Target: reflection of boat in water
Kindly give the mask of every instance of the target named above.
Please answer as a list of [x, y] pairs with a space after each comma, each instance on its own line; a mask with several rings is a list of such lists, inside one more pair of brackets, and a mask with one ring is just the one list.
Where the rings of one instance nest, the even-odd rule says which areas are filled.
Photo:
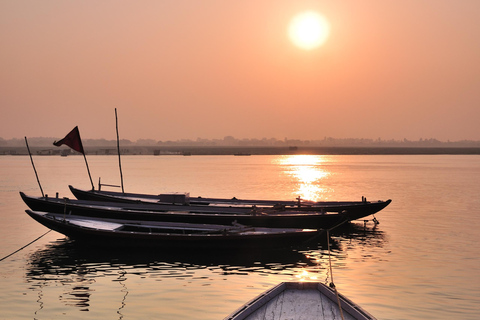
[[261, 319], [265, 320], [296, 319], [322, 319], [327, 320], [336, 319], [359, 320], [374, 320], [375, 318], [362, 308], [333, 289], [319, 282], [283, 282], [268, 290], [245, 304], [233, 313], [225, 318], [225, 320], [252, 320]]
[[173, 273], [185, 277], [194, 277], [193, 271], [213, 267], [209, 270], [222, 274], [227, 270], [232, 274], [243, 274], [247, 272], [255, 272], [273, 274], [288, 274], [288, 270], [297, 267], [316, 266], [317, 262], [309, 258], [304, 254], [296, 249], [276, 249], [246, 248], [233, 251], [228, 249], [221, 249], [213, 251], [208, 248], [166, 248], [159, 251], [146, 248], [139, 248], [97, 247], [93, 251], [91, 246], [66, 238], [62, 238], [48, 244], [44, 249], [38, 250], [31, 254], [29, 258], [27, 278], [32, 279], [45, 276], [51, 279], [61, 280], [64, 276], [77, 274], [83, 270], [87, 273], [91, 273], [91, 278], [116, 275], [112, 270], [116, 270], [120, 267], [133, 270], [140, 275], [148, 275], [155, 278], [170, 277]]
[[331, 234], [341, 238], [346, 241], [358, 241], [365, 245], [378, 246], [382, 246], [386, 236], [384, 231], [377, 229], [379, 223], [376, 219], [368, 224], [366, 223], [370, 221], [365, 220], [362, 224], [359, 220], [348, 224], [344, 224], [337, 228], [331, 231]]
[[315, 266], [315, 262], [296, 250], [286, 249], [281, 250], [243, 249], [233, 251], [226, 249], [215, 250], [191, 248], [152, 250], [145, 248], [117, 248], [95, 247], [94, 251], [91, 246], [67, 238], [63, 238], [50, 243], [43, 249], [33, 252], [28, 259], [26, 277], [32, 291], [38, 292], [40, 308], [50, 308], [51, 304], [42, 297], [55, 293], [62, 304], [84, 311], [88, 310], [93, 301], [101, 296], [97, 283], [102, 279], [108, 279], [110, 283], [119, 283], [111, 286], [112, 294], [110, 303], [117, 304], [120, 310], [127, 302], [129, 290], [135, 290], [135, 286], [129, 286], [128, 278], [131, 282], [131, 277], [147, 278], [153, 281], [165, 281], [172, 278], [191, 281], [208, 283], [216, 279], [223, 279], [227, 276], [244, 276], [251, 273], [270, 275], [295, 275], [292, 265]]
[[[99, 283], [118, 283], [112, 286], [112, 302], [120, 308], [127, 302], [129, 290], [132, 295], [137, 294], [135, 286], [129, 284], [131, 280], [147, 278], [155, 282], [162, 282], [177, 278], [181, 286], [186, 281], [208, 286], [214, 281], [224, 281], [226, 277], [243, 277], [247, 275], [254, 275], [262, 277], [273, 276], [287, 280], [296, 278], [305, 271], [319, 279], [323, 279], [327, 273], [328, 255], [326, 235], [319, 238], [320, 244], [302, 248], [269, 249], [261, 248], [239, 248], [238, 250], [201, 248], [162, 248], [162, 250], [153, 250], [146, 248], [96, 247], [92, 251], [92, 246], [64, 237], [49, 243], [43, 248], [35, 251], [28, 256], [25, 276], [31, 290], [38, 293], [40, 304], [44, 304], [43, 308], [51, 308], [51, 303], [42, 298], [53, 295], [61, 296], [60, 303], [81, 310], [88, 310], [90, 303], [101, 296], [98, 289]], [[381, 233], [367, 229], [363, 235], [363, 225], [359, 225], [357, 229], [355, 225], [351, 238], [361, 245], [381, 245]], [[333, 263], [344, 258], [341, 251], [348, 251], [350, 247], [340, 245], [349, 232], [340, 230], [332, 231], [330, 242]], [[239, 305], [233, 305], [226, 313], [235, 309]], [[372, 240], [361, 241], [366, 237]]]
[[309, 229], [277, 228], [266, 228], [252, 227], [235, 224], [230, 226], [226, 225], [179, 223], [156, 221], [123, 220], [115, 219], [106, 219], [26, 210], [27, 214], [35, 220], [48, 228], [63, 234], [70, 238], [97, 246], [146, 247], [205, 247], [237, 249], [235, 248], [276, 247], [284, 247], [306, 243], [318, 237], [320, 234], [317, 230]]
[[[211, 270], [221, 272], [227, 270], [231, 273], [259, 272], [261, 273], [295, 275], [293, 270], [308, 267], [317, 267], [320, 260], [328, 261], [327, 242], [326, 236], [318, 238], [319, 244], [308, 247], [274, 249], [266, 248], [241, 248], [233, 251], [227, 248], [223, 248], [213, 251], [208, 248], [165, 248], [161, 250], [153, 250], [149, 248], [115, 247], [105, 247], [99, 246], [92, 250], [92, 246], [87, 244], [66, 238], [62, 238], [48, 244], [46, 248], [33, 252], [29, 258], [27, 278], [32, 279], [46, 275], [49, 279], [60, 278], [64, 275], [77, 274], [83, 270], [88, 273], [92, 273], [92, 277], [112, 275], [112, 269], [116, 269], [120, 266], [135, 270], [139, 273], [154, 275], [161, 278], [163, 274], [168, 276], [172, 274], [171, 270], [175, 269], [178, 274], [187, 270], [204, 269], [211, 266], [216, 268]], [[334, 261], [341, 252], [349, 249], [341, 245], [342, 240], [355, 241], [361, 246], [370, 246], [379, 247], [383, 244], [384, 233], [353, 225], [351, 227], [338, 229], [331, 232], [330, 246]]]

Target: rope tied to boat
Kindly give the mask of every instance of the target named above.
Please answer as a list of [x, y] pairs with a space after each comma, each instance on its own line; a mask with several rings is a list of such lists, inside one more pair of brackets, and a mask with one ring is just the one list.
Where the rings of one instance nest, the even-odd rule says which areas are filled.
[[339, 309], [340, 313], [341, 319], [344, 320], [343, 312], [340, 299], [338, 292], [334, 283], [333, 277], [333, 273], [331, 260], [330, 241], [330, 229], [328, 229], [326, 230], [327, 234], [327, 241], [328, 251], [329, 265], [330, 275], [331, 281], [329, 285], [335, 292]]
[[26, 245], [20, 248], [4, 257], [0, 259], [0, 261], [2, 261], [11, 256], [27, 247], [35, 242], [40, 239], [51, 231], [53, 231], [50, 229], [42, 235], [37, 238]]
[[323, 235], [323, 233], [327, 231], [332, 230], [349, 221], [345, 219], [342, 219], [339, 223], [329, 229], [317, 229], [317, 233], [315, 234], [311, 237], [303, 242], [302, 245], [304, 245], [311, 242], [316, 239]]

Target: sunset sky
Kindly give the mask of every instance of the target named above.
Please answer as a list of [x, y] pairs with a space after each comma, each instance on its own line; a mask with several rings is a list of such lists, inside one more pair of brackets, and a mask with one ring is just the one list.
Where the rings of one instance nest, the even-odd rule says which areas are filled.
[[[30, 137], [62, 137], [78, 124], [82, 138], [115, 139], [115, 107], [119, 114], [120, 138], [135, 140], [219, 139], [230, 135], [236, 138], [321, 139], [325, 137], [412, 140], [435, 138], [443, 141], [480, 140], [480, 1], [423, 0], [391, 1], [283, 1], [219, 1], [203, 0], [101, 1], [1, 0], [0, 5], [0, 135], [3, 139]], [[295, 15], [306, 11], [314, 11], [328, 21], [325, 43], [307, 50], [295, 45], [289, 34], [289, 24]]]

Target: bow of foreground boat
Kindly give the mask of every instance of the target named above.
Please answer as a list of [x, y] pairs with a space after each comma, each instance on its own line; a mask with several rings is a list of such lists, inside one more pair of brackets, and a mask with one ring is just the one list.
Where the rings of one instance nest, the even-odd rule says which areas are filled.
[[[357, 320], [376, 320], [373, 316], [352, 301], [340, 294], [337, 295], [333, 289], [319, 282], [283, 282], [261, 294], [245, 304], [223, 320], [254, 320], [307, 319], [332, 320], [336, 319]], [[339, 304], [342, 307], [340, 312]]]

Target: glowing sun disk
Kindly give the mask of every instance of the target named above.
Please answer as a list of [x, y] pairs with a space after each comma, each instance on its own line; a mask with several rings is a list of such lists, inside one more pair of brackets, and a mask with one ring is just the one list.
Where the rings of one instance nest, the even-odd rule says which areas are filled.
[[327, 39], [330, 31], [330, 27], [328, 21], [321, 15], [313, 11], [307, 11], [296, 15], [291, 21], [289, 25], [288, 32], [291, 41], [300, 48], [306, 50], [311, 50], [318, 47], [324, 43]]

